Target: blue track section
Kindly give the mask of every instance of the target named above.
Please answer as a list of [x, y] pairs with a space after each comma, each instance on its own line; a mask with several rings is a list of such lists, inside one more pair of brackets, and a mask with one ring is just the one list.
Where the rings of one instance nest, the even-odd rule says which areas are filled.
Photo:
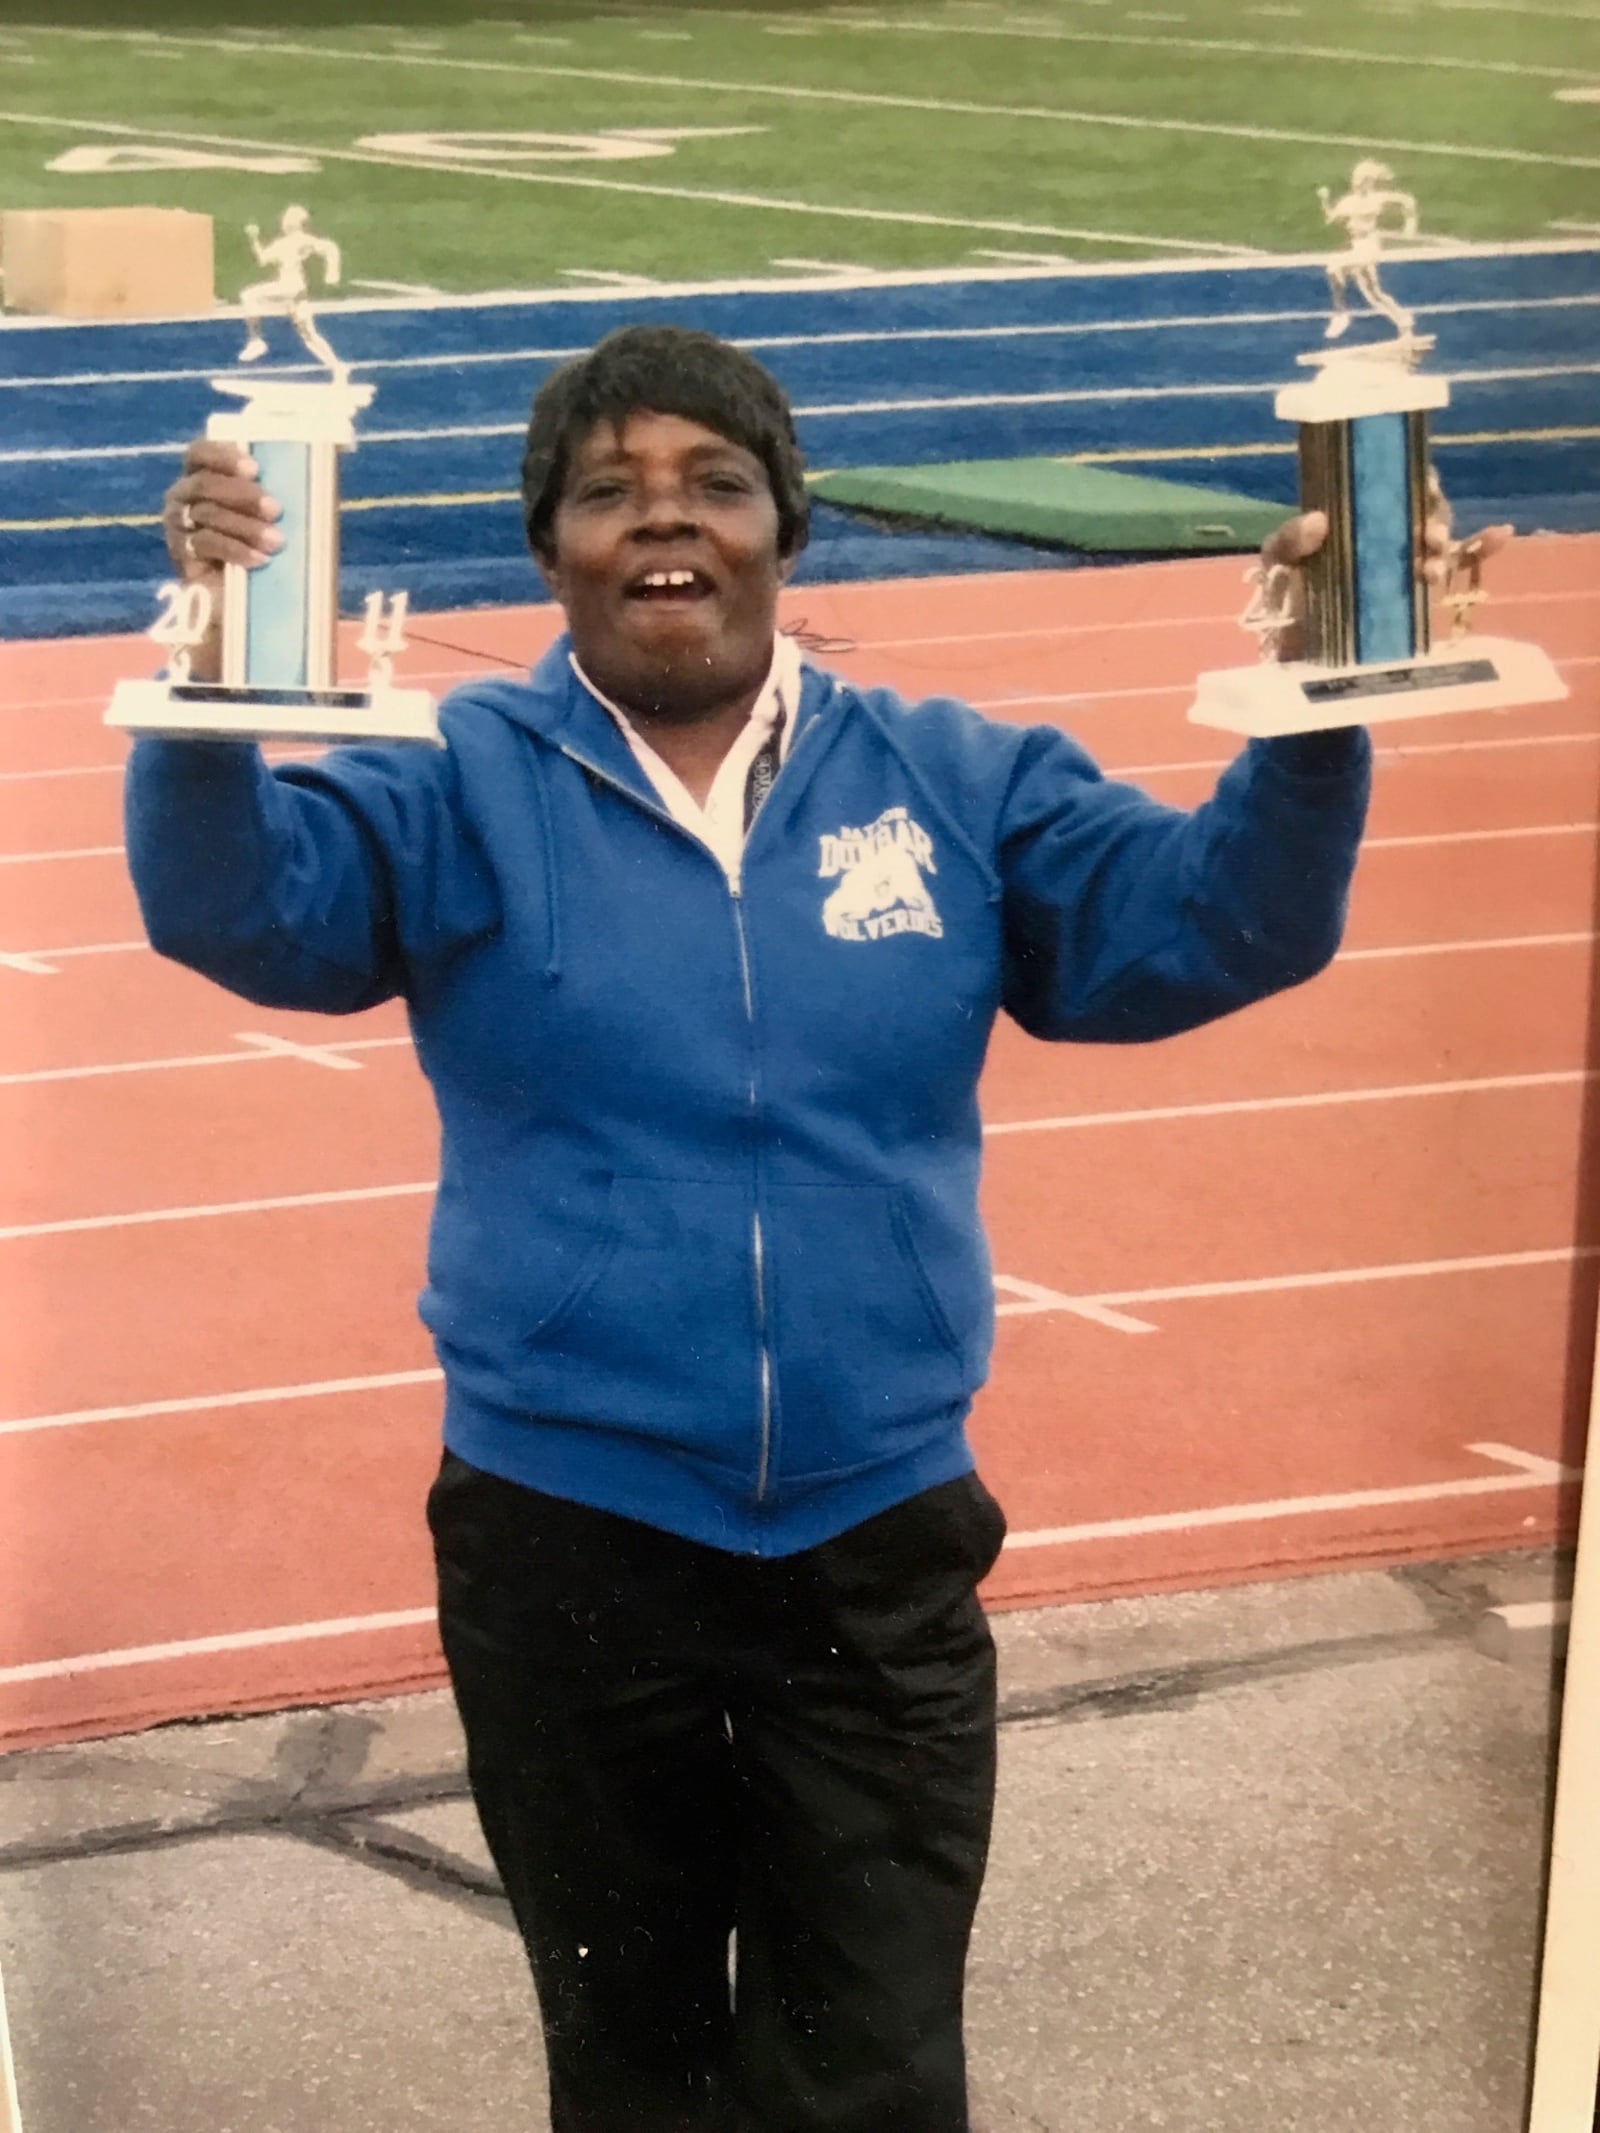
[[[356, 309], [328, 319], [339, 353], [379, 389], [345, 473], [344, 596], [348, 606], [376, 585], [408, 590], [417, 609], [542, 596], [522, 544], [513, 488], [530, 397], [556, 364], [626, 320], [665, 319], [707, 327], [752, 347], [792, 396], [808, 463], [821, 468], [1047, 454], [1103, 454], [1112, 465], [1294, 501], [1292, 431], [1273, 417], [1272, 397], [1321, 337], [1326, 282], [1314, 264], [1256, 266], [476, 304], [417, 310]], [[181, 447], [220, 403], [207, 380], [234, 367], [241, 329], [223, 320], [138, 326], [0, 325], [0, 635], [47, 634], [141, 626], [165, 564], [156, 530], [132, 522], [155, 513]], [[1452, 402], [1435, 423], [1438, 465], [1462, 523], [1508, 518], [1522, 530], [1600, 527], [1600, 247], [1416, 260], [1390, 265], [1385, 280], [1438, 339], [1429, 365], [1452, 378]], [[823, 508], [799, 581], [1021, 567], [1085, 560], [1019, 543], [883, 529]], [[272, 354], [293, 369], [299, 345], [280, 323]]]

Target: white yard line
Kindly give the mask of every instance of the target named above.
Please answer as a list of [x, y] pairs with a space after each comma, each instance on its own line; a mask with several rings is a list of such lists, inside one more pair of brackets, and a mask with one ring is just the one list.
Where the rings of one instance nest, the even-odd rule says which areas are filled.
[[[1600, 169], [1600, 158], [1559, 156], [1472, 143], [1452, 143], [1088, 111], [1036, 105], [1002, 105], [957, 99], [916, 97], [768, 82], [526, 62], [423, 58], [394, 53], [277, 41], [260, 46], [264, 56], [311, 58], [328, 63], [380, 64], [590, 82], [651, 90], [678, 89], [695, 93], [774, 98], [803, 102], [1093, 127], [1398, 152], [1410, 157], [1429, 156], [1563, 168]], [[241, 50], [249, 46], [216, 38], [168, 35], [160, 40], [167, 48]], [[42, 26], [38, 33], [98, 41], [126, 41], [126, 32]], [[329, 151], [277, 142], [249, 144], [280, 152], [318, 155]]]
[[[1288, 65], [1301, 60], [1385, 67], [1413, 75], [1423, 70], [1461, 71], [1535, 80], [1595, 80], [1596, 70], [1452, 56], [1380, 52], [1360, 48], [1301, 43], [1290, 34], [1280, 41], [1182, 36], [1151, 36], [1023, 23], [960, 23], [944, 20], [935, 23], [859, 17], [838, 19], [829, 26], [864, 34], [888, 32], [936, 38], [962, 36], [1220, 54], [1267, 59]], [[1127, 12], [1124, 19], [1181, 22], [1187, 17]], [[1299, 16], [1300, 9], [1260, 8], [1248, 12], [1265, 16]], [[737, 14], [731, 20], [755, 21], [755, 15]], [[731, 19], [718, 10], [716, 20]]]
[[[1570, 25], [1600, 26], [1600, 14], [1590, 10], [1521, 4], [1521, 0], [1428, 0], [1429, 7], [1436, 11], [1487, 12], [1502, 16], [1523, 17], [1555, 21]], [[1377, 11], [1388, 12], [1387, 6], [1380, 4]]]
[[925, 212], [810, 202], [768, 195], [597, 178], [571, 173], [453, 161], [437, 157], [405, 157], [323, 146], [288, 151], [282, 145], [241, 136], [134, 127], [124, 124], [0, 110], [0, 124], [43, 126], [55, 132], [108, 134], [114, 137], [212, 147], [262, 149], [315, 156], [321, 160], [423, 172], [432, 171], [483, 179], [680, 201], [839, 220], [1115, 243], [1150, 250], [1189, 251], [1214, 259], [1248, 250], [1222, 243], [1010, 221], [943, 216]]
[[[1051, 269], [960, 266], [880, 270], [829, 288], [830, 295], [845, 287], [875, 291], [1050, 282], [1076, 282], [1206, 274], [1222, 268], [1232, 274], [1326, 267], [1324, 252], [1233, 251], [1154, 258], [1071, 260]], [[599, 300], [594, 292], [551, 284], [536, 287], [485, 290], [430, 298], [336, 298], [318, 305], [319, 314], [383, 314], [443, 311], [455, 313], [555, 307]], [[1592, 255], [1592, 239], [1568, 237], [1472, 242], [1441, 238], [1429, 244], [1398, 245], [1384, 255], [1393, 265], [1420, 261], [1482, 261], [1496, 265], [1509, 259]], [[710, 295], [814, 297], [818, 289], [814, 274], [800, 278], [746, 277], [662, 283], [660, 293], [675, 298]], [[49, 334], [63, 331], [63, 321], [16, 313], [5, 321], [9, 334]], [[223, 306], [163, 322], [214, 325], [218, 319], [240, 319], [238, 306]], [[108, 337], [126, 327], [121, 320], [74, 319], [71, 331]], [[50, 120], [52, 127], [69, 131], [73, 122]]]
[[1419, 1504], [1533, 1489], [1551, 1489], [1579, 1478], [1580, 1471], [1510, 1446], [1479, 1442], [1463, 1447], [1466, 1451], [1516, 1469], [1513, 1473], [1413, 1485], [1282, 1498], [1018, 1532], [1006, 1536], [1006, 1551], [1062, 1546], [1308, 1516], [1336, 1514], [1407, 1504]]

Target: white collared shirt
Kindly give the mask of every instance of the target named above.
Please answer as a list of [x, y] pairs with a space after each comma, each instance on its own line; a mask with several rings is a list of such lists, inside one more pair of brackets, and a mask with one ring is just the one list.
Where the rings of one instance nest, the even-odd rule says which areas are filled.
[[615, 718], [641, 768], [672, 818], [711, 848], [733, 886], [738, 885], [746, 833], [745, 814], [747, 783], [752, 765], [782, 716], [779, 744], [780, 767], [792, 743], [801, 687], [801, 658], [794, 640], [779, 632], [775, 638], [772, 665], [746, 725], [733, 741], [701, 806], [680, 779], [634, 727], [623, 710], [598, 689], [573, 654], [568, 654], [572, 669], [588, 691]]

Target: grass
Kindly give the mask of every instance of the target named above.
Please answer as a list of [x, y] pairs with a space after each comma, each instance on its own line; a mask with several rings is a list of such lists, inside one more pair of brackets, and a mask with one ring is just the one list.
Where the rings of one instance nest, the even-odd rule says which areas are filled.
[[[203, 209], [217, 218], [220, 290], [232, 291], [254, 271], [241, 230], [299, 198], [345, 248], [351, 278], [421, 283], [454, 293], [551, 284], [593, 272], [671, 279], [772, 277], [781, 258], [837, 259], [872, 268], [973, 268], [992, 249], [1135, 261], [1190, 247], [1313, 250], [1325, 241], [1314, 188], [1339, 185], [1370, 143], [1421, 198], [1425, 228], [1450, 237], [1499, 242], [1546, 236], [1557, 221], [1600, 221], [1600, 149], [1593, 103], [1559, 102], [1556, 91], [1600, 82], [1600, 14], [1477, 7], [1474, 0], [1360, 0], [1338, 12], [1306, 2], [1297, 16], [1243, 0], [1155, 0], [1150, 8], [1039, 0], [1017, 8], [887, 0], [847, 8], [796, 4], [493, 7], [489, 0], [382, 7], [280, 5], [258, 21], [178, 0], [127, 13], [69, 0], [0, 35], [0, 207], [146, 203]], [[461, 143], [426, 163], [408, 148], [362, 146], [377, 134], [593, 135], [625, 127], [747, 128], [643, 157], [527, 160], [507, 140]], [[297, 174], [219, 167], [66, 174], [47, 168], [66, 148], [146, 144], [147, 134], [226, 162], [303, 149], [319, 168]], [[95, 133], [94, 121], [138, 129], [127, 136]]]

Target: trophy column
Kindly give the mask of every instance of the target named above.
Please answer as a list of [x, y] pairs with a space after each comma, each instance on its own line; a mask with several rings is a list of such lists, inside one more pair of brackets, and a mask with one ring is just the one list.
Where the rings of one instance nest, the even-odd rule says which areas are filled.
[[[1455, 632], [1441, 645], [1430, 642], [1429, 587], [1422, 571], [1430, 506], [1429, 417], [1449, 403], [1449, 383], [1416, 367], [1434, 342], [1413, 332], [1413, 317], [1384, 291], [1378, 279], [1381, 219], [1399, 211], [1414, 235], [1415, 204], [1381, 164], [1358, 163], [1348, 191], [1336, 204], [1323, 194], [1324, 216], [1348, 229], [1352, 247], [1327, 265], [1335, 300], [1324, 347], [1297, 360], [1316, 374], [1277, 393], [1275, 414], [1298, 425], [1300, 508], [1327, 516], [1326, 542], [1303, 568], [1304, 614], [1296, 612], [1293, 570], [1283, 565], [1258, 580], [1258, 595], [1241, 620], [1262, 639], [1260, 665], [1201, 674], [1190, 721], [1253, 738], [1556, 700], [1569, 693], [1547, 655], [1535, 644], [1466, 634], [1466, 614], [1477, 598], [1475, 550], [1454, 550], [1451, 567], [1469, 572], [1468, 590], [1443, 592], [1456, 614]], [[1393, 335], [1349, 343], [1351, 289], [1361, 296], [1369, 322], [1392, 325]], [[1290, 662], [1277, 657], [1284, 636], [1298, 629], [1305, 655]]]
[[414, 740], [440, 744], [435, 704], [426, 691], [393, 687], [391, 665], [404, 646], [405, 595], [369, 595], [360, 647], [369, 657], [369, 671], [356, 686], [341, 685], [338, 674], [339, 534], [339, 459], [356, 444], [354, 419], [376, 396], [373, 385], [352, 383], [310, 315], [305, 274], [307, 260], [320, 256], [336, 276], [337, 248], [311, 235], [303, 209], [286, 210], [282, 235], [264, 247], [250, 230], [259, 260], [277, 268], [277, 278], [242, 292], [251, 332], [240, 361], [255, 361], [267, 348], [259, 328], [268, 309], [285, 310], [307, 348], [331, 373], [314, 379], [256, 374], [213, 378], [213, 389], [244, 403], [209, 419], [207, 437], [236, 445], [256, 460], [262, 487], [279, 503], [281, 548], [252, 569], [229, 563], [223, 570], [220, 679], [192, 680], [189, 657], [215, 619], [207, 584], [174, 582], [162, 587], [162, 612], [149, 634], [172, 651], [165, 679], [122, 682], [116, 690], [105, 723], [123, 730], [172, 736], [320, 742]]
[[1278, 413], [1299, 416], [1300, 492], [1303, 508], [1321, 510], [1329, 520], [1326, 543], [1306, 567], [1305, 639], [1308, 659], [1331, 667], [1410, 659], [1430, 649], [1430, 603], [1415, 561], [1427, 513], [1428, 412], [1446, 402], [1444, 383], [1403, 375], [1384, 380], [1390, 405], [1378, 411], [1359, 408], [1360, 395], [1338, 394], [1347, 404], [1342, 412], [1324, 412], [1313, 400], [1319, 387], [1328, 401], [1326, 371], [1316, 388], [1292, 389], [1279, 397]]
[[[251, 571], [234, 564], [225, 567], [223, 610], [223, 682], [230, 687], [291, 687], [326, 689], [335, 686], [338, 564], [338, 446], [330, 440], [238, 437], [258, 463], [262, 485], [282, 506], [278, 524], [285, 546], [271, 561]], [[213, 418], [207, 435], [225, 437], [252, 427], [247, 416]]]

